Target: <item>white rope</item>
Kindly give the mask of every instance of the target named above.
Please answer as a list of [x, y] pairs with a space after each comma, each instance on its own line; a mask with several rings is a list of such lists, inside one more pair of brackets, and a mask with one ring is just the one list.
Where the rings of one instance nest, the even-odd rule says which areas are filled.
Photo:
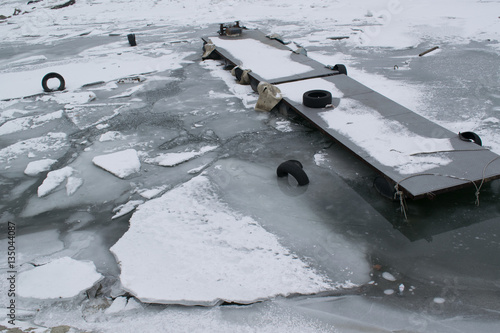
[[482, 177], [481, 182], [479, 186], [473, 181], [469, 179], [464, 178], [451, 175], [446, 175], [435, 173], [425, 173], [415, 174], [402, 179], [396, 183], [394, 187], [396, 192], [394, 196], [395, 200], [399, 196], [400, 203], [402, 212], [406, 220], [408, 220], [406, 210], [406, 203], [404, 199], [404, 192], [399, 189], [399, 186], [402, 182], [415, 177], [422, 176], [437, 176], [446, 177], [450, 178], [464, 181], [472, 183], [476, 190], [475, 193], [476, 200], [474, 205], [479, 206], [480, 203], [479, 200], [480, 191], [484, 183], [486, 178], [485, 174], [487, 169], [489, 165], [495, 161], [500, 158], [500, 156], [497, 156], [485, 165], [482, 172]]

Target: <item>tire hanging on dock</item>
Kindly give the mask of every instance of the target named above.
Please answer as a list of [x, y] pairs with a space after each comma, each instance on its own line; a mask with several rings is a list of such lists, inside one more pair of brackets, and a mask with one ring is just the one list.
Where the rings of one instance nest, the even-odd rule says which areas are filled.
[[472, 132], [459, 132], [459, 138], [464, 141], [473, 142], [478, 145], [481, 146], [482, 146], [482, 141], [480, 137], [476, 133]]
[[312, 108], [323, 108], [330, 104], [332, 104], [332, 95], [329, 91], [323, 90], [309, 90], [311, 91], [306, 91], [303, 95], [303, 105]]
[[137, 46], [135, 34], [128, 34], [127, 36], [130, 46]]
[[333, 68], [333, 70], [338, 71], [340, 75], [341, 74], [347, 75], [347, 69], [345, 65], [341, 64], [336, 64]]
[[281, 178], [289, 175], [293, 176], [297, 181], [299, 186], [303, 186], [309, 184], [309, 179], [306, 173], [304, 172], [302, 164], [296, 160], [289, 160], [280, 164], [277, 169], [277, 176]]
[[[42, 87], [45, 92], [51, 92], [57, 90], [61, 91], [65, 89], [65, 82], [64, 78], [60, 74], [53, 72], [52, 72], [45, 75], [42, 80]], [[49, 80], [54, 78], [58, 79], [60, 83], [58, 88], [56, 89], [50, 89], [47, 84]]]

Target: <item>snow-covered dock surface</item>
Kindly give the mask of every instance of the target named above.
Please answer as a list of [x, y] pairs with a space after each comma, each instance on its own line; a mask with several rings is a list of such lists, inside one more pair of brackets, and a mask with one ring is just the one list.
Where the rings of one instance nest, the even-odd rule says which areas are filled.
[[[215, 52], [226, 61], [252, 71], [248, 74], [257, 82], [251, 85], [255, 88], [259, 82], [274, 83], [280, 89], [286, 105], [309, 121], [335, 141], [339, 142], [398, 186], [409, 198], [420, 198], [483, 183], [500, 178], [500, 156], [472, 142], [460, 140], [458, 135], [400, 105], [344, 74], [333, 75], [331, 71], [326, 70], [324, 65], [305, 56], [296, 54], [277, 40], [271, 40], [261, 32], [244, 30], [240, 36], [204, 37], [204, 41], [215, 45]], [[310, 108], [302, 105], [302, 95], [309, 90], [325, 90], [331, 93], [334, 107], [320, 108]], [[312, 72], [313, 67], [324, 70]]]
[[[279, 33], [283, 38], [306, 48], [308, 57], [323, 65], [345, 64], [352, 78], [452, 132], [468, 130], [479, 133], [486, 148], [500, 154], [499, 41], [498, 1], [413, 1], [361, 0], [357, 1], [211, 0], [76, 0], [74, 4], [60, 9], [51, 9], [67, 0], [6, 0], [0, 2], [0, 95], [7, 100], [0, 103], [0, 331], [16, 327], [25, 332], [288, 332], [477, 332], [496, 333], [500, 322], [498, 296], [500, 236], [500, 181], [489, 182], [481, 190], [479, 207], [475, 207], [475, 190], [470, 188], [426, 200], [408, 201], [409, 222], [404, 224], [399, 205], [385, 201], [371, 186], [376, 173], [321, 133], [277, 114], [254, 112], [257, 95], [249, 86], [239, 85], [219, 61], [201, 60], [202, 37], [215, 35], [220, 23], [241, 20], [242, 25], [268, 34]], [[258, 273], [229, 270], [242, 281], [258, 274], [264, 277], [247, 289], [262, 301], [247, 305], [186, 306], [143, 303], [122, 285], [120, 264], [110, 248], [137, 237], [139, 218], [158, 226], [163, 217], [151, 222], [142, 210], [183, 191], [175, 208], [169, 203], [176, 227], [188, 213], [206, 215], [212, 226], [229, 222], [214, 218], [216, 211], [236, 221], [251, 221], [262, 236], [277, 241], [279, 264], [257, 247], [247, 253], [243, 248], [227, 247], [232, 258], [261, 255], [262, 262], [273, 262], [273, 267], [260, 265]], [[9, 285], [7, 222], [16, 223], [16, 325], [8, 324]], [[86, 283], [67, 285], [73, 297], [41, 298], [34, 298], [37, 278], [55, 281], [82, 272]], [[288, 159], [300, 160], [311, 181], [307, 187], [295, 187], [292, 179], [276, 179], [276, 166]], [[43, 94], [41, 78], [50, 71], [61, 72], [66, 80], [66, 91]], [[266, 274], [288, 265], [299, 268], [293, 285], [268, 283], [280, 279]], [[190, 206], [182, 204], [198, 192], [190, 186], [203, 179], [211, 193], [211, 204], [200, 200]], [[94, 158], [134, 149], [134, 156], [96, 166]], [[234, 246], [234, 237], [215, 229], [195, 245], [200, 249], [222, 235]], [[294, 293], [324, 289], [313, 283], [322, 277], [332, 290], [308, 296]], [[151, 260], [159, 254], [154, 252], [146, 258], [153, 273], [164, 273], [166, 268]], [[211, 278], [225, 273], [216, 264], [202, 266]], [[128, 33], [135, 33], [138, 45], [132, 48], [127, 41]], [[121, 179], [110, 170], [133, 170]], [[72, 258], [64, 268], [55, 266], [61, 258]], [[436, 46], [441, 48], [420, 58], [417, 54]], [[135, 258], [121, 254], [124, 266]], [[266, 285], [272, 287], [258, 296], [257, 289]], [[94, 272], [103, 277], [99, 280], [87, 279]], [[148, 278], [126, 272], [122, 277]], [[343, 93], [356, 106], [356, 97]], [[32, 283], [22, 279], [34, 273]], [[237, 289], [226, 299], [235, 300]], [[203, 280], [189, 275], [190, 282]], [[330, 39], [336, 36], [349, 36], [341, 40]], [[177, 274], [169, 271], [167, 281]], [[46, 195], [38, 197], [40, 186]], [[255, 238], [247, 237], [245, 246]]]
[[243, 69], [247, 69], [252, 71], [251, 75], [255, 77], [258, 81], [263, 81], [275, 84], [295, 80], [319, 76], [333, 75], [332, 70], [328, 69], [323, 65], [303, 54], [292, 52], [290, 48], [277, 41], [265, 37], [260, 31], [244, 30], [243, 34], [238, 37], [221, 37], [213, 36], [204, 38], [204, 41], [213, 43], [217, 47], [215, 51], [223, 57]]

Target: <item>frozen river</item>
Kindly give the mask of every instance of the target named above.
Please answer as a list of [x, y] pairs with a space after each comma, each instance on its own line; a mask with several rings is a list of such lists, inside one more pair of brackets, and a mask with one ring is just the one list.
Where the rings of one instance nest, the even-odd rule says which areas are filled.
[[[355, 3], [313, 1], [310, 5], [278, 0], [279, 7], [266, 2], [208, 1], [177, 2], [173, 1], [80, 1], [61, 9], [50, 8], [67, 1], [43, 0], [32, 4], [11, 0], [0, 6], [0, 33], [5, 39], [0, 48], [0, 254], [1, 326], [11, 327], [8, 305], [15, 300], [15, 328], [36, 327], [37, 333], [56, 326], [71, 326], [71, 332], [395, 332], [497, 332], [500, 321], [500, 181], [484, 184], [476, 207], [473, 187], [408, 204], [408, 221], [402, 216], [399, 203], [382, 198], [372, 186], [376, 173], [303, 121], [287, 119], [276, 112], [265, 113], [253, 110], [258, 97], [249, 86], [238, 85], [220, 61], [202, 59], [202, 37], [215, 34], [219, 22], [240, 18], [247, 27], [278, 34], [308, 49], [308, 56], [326, 65], [345, 64], [351, 77], [453, 132], [474, 131], [481, 136], [484, 146], [500, 154], [500, 84], [499, 49], [500, 18], [488, 16], [500, 3], [467, 1], [455, 8], [446, 0], [426, 19], [418, 15], [432, 2], [359, 1]], [[305, 188], [276, 177], [277, 165], [289, 159], [300, 160], [311, 182]], [[67, 90], [44, 94], [40, 82], [48, 72], [58, 72], [65, 78]], [[9, 268], [9, 232], [15, 228], [15, 265]], [[132, 28], [139, 45], [131, 47], [126, 38]], [[417, 54], [439, 44], [439, 49], [420, 58]], [[21, 13], [14, 16], [10, 10], [20, 7]], [[324, 12], [340, 14], [335, 20]], [[328, 37], [350, 36], [339, 41]]]

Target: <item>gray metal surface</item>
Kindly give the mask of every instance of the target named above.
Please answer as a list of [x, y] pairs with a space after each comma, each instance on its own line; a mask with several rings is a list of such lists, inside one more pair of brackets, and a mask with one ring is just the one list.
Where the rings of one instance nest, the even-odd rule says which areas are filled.
[[[294, 61], [311, 67], [313, 69], [309, 72], [298, 74], [290, 74], [292, 75], [277, 78], [269, 75], [269, 73], [260, 73], [256, 72], [251, 68], [243, 68], [252, 70], [249, 75], [259, 82], [264, 81], [272, 84], [276, 84], [310, 78], [327, 76], [337, 74], [338, 72], [325, 67], [324, 65], [310, 58], [303, 54], [294, 53], [290, 48], [276, 40], [268, 38], [265, 34], [257, 30], [244, 30], [243, 34], [239, 36], [216, 36], [219, 38], [230, 40], [241, 40], [250, 39], [257, 40], [265, 44], [290, 53], [290, 58]], [[216, 52], [225, 59], [229, 60], [234, 65], [241, 65], [240, 61], [233, 56], [230, 52], [222, 47], [217, 47]], [[252, 56], [258, 58], [263, 54], [256, 49], [249, 49], [248, 52], [255, 52]], [[207, 37], [202, 39], [206, 42], [211, 38]]]
[[[325, 120], [320, 115], [325, 109], [310, 108], [285, 97], [284, 102], [296, 112], [311, 122], [324, 133], [334, 140], [340, 143], [378, 171], [396, 183], [400, 183], [400, 187], [408, 197], [415, 199], [423, 197], [430, 193], [436, 194], [453, 190], [466, 186], [472, 186], [472, 182], [480, 183], [484, 177], [485, 181], [500, 178], [500, 159], [498, 155], [474, 143], [460, 140], [457, 133], [452, 132], [428, 120], [374, 91], [369, 92], [361, 90], [358, 82], [343, 75], [337, 75], [324, 79], [335, 83], [339, 89], [351, 98], [360, 102], [365, 106], [375, 109], [385, 118], [399, 122], [414, 133], [429, 138], [449, 139], [455, 151], [442, 153], [453, 161], [446, 165], [433, 168], [423, 172], [401, 175], [395, 168], [382, 164], [364, 149], [353, 142], [350, 138], [335, 130], [330, 128]], [[311, 90], [316, 88], [312, 85]]]
[[[292, 53], [291, 57], [295, 61], [311, 66], [314, 70], [307, 73], [278, 78], [266, 78], [266, 73], [260, 73], [250, 72], [251, 77], [258, 82], [264, 81], [279, 85], [285, 83], [310, 79], [320, 77], [333, 83], [337, 89], [341, 91], [344, 98], [350, 98], [379, 113], [384, 119], [396, 121], [413, 133], [425, 138], [442, 139], [449, 139], [454, 151], [439, 153], [451, 159], [451, 163], [435, 167], [422, 172], [410, 174], [402, 174], [394, 167], [388, 166], [381, 163], [362, 147], [358, 146], [352, 139], [329, 127], [327, 123], [319, 113], [326, 109], [308, 108], [296, 100], [301, 96], [287, 97], [283, 99], [283, 104], [311, 122], [321, 131], [332, 139], [340, 143], [377, 171], [395, 183], [399, 183], [399, 187], [410, 199], [417, 199], [432, 195], [450, 191], [475, 184], [479, 187], [480, 183], [500, 178], [500, 159], [498, 155], [474, 143], [460, 140], [458, 135], [421, 116], [345, 75], [334, 72], [304, 55]], [[290, 50], [276, 40], [269, 39], [259, 31], [245, 31], [241, 37], [222, 37], [229, 39], [255, 39], [279, 49]], [[216, 47], [217, 53], [227, 61], [233, 64], [239, 64], [240, 60], [235, 58], [228, 52], [222, 48]], [[307, 90], [317, 89], [311, 80], [311, 86]], [[259, 57], [259, 52], [255, 49], [255, 57]], [[333, 104], [338, 104], [338, 100], [334, 97]], [[203, 39], [208, 42], [208, 37]]]

